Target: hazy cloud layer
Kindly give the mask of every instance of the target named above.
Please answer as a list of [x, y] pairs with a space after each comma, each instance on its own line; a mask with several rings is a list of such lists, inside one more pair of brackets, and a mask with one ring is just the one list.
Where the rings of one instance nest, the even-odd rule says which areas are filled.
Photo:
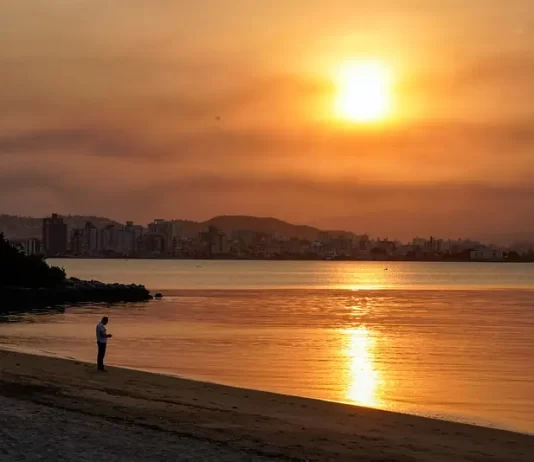
[[[144, 222], [156, 216], [204, 219], [216, 214], [272, 215], [289, 220], [402, 236], [419, 233], [483, 233], [489, 230], [534, 230], [529, 210], [534, 161], [534, 22], [528, 0], [495, 7], [479, 0], [432, 5], [421, 1], [339, 2], [335, 11], [328, 2], [288, 2], [208, 1], [198, 5], [182, 1], [143, 2], [139, 1], [89, 2], [7, 0], [0, 23], [0, 212], [40, 215], [56, 210], [63, 213], [89, 213]], [[389, 61], [396, 72], [396, 122], [377, 130], [342, 124], [333, 118], [334, 67], [344, 60], [369, 56]]]

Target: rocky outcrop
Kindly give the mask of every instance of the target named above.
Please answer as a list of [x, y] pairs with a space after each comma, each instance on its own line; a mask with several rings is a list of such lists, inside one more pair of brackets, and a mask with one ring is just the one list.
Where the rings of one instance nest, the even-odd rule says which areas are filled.
[[0, 288], [0, 312], [23, 311], [35, 307], [52, 306], [79, 303], [106, 303], [139, 302], [148, 300], [152, 298], [148, 290], [143, 285], [129, 284], [108, 284], [93, 280], [85, 281], [74, 278], [69, 278], [62, 284], [53, 288], [38, 288], [4, 287]]
[[64, 269], [57, 267], [50, 267], [43, 257], [35, 256], [26, 256], [18, 250], [5, 239], [0, 232], [0, 314], [31, 311], [45, 307], [55, 307], [77, 303], [93, 303], [97, 302], [112, 303], [145, 301], [151, 298], [149, 291], [144, 286], [133, 284], [107, 284], [97, 281], [84, 281], [74, 278], [67, 278]]

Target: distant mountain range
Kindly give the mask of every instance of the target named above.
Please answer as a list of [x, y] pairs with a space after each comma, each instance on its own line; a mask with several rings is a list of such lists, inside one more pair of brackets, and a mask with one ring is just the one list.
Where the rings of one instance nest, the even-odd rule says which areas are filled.
[[[275, 218], [267, 218], [248, 216], [218, 216], [204, 222], [199, 222], [179, 220], [186, 234], [194, 234], [203, 230], [210, 226], [214, 226], [228, 234], [235, 230], [246, 230], [271, 234], [277, 233], [282, 236], [310, 240], [315, 240], [323, 231], [315, 227], [291, 224]], [[0, 232], [4, 233], [7, 238], [14, 239], [41, 238], [42, 232], [42, 218], [22, 217], [7, 215], [0, 215]], [[64, 216], [69, 228], [82, 228], [88, 220], [98, 227], [104, 227], [110, 224], [120, 224], [115, 221], [104, 217], [88, 216]], [[329, 231], [337, 235], [352, 235], [352, 233], [345, 231]]]

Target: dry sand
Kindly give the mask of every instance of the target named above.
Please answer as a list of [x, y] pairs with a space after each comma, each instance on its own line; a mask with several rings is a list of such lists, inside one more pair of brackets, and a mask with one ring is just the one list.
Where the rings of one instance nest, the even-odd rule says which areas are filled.
[[111, 367], [109, 373], [98, 373], [93, 365], [73, 361], [0, 351], [0, 461], [52, 460], [161, 461], [167, 460], [230, 461], [253, 461], [276, 460], [313, 461], [534, 461], [534, 436], [526, 435], [351, 406], [228, 387]]

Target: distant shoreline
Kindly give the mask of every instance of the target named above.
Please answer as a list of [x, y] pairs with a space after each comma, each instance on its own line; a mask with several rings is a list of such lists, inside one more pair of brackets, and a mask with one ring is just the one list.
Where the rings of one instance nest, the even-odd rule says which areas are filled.
[[262, 261], [281, 262], [285, 261], [320, 262], [369, 262], [386, 263], [405, 262], [434, 263], [488, 263], [511, 264], [533, 264], [534, 261], [509, 260], [472, 260], [450, 259], [375, 259], [353, 258], [319, 259], [321, 258], [240, 258], [218, 257], [171, 257], [167, 256], [147, 257], [146, 256], [140, 257], [135, 256], [129, 257], [122, 256], [112, 257], [90, 256], [47, 256], [47, 260], [61, 259], [76, 260], [149, 260], [147, 261], [160, 260], [193, 261]]

